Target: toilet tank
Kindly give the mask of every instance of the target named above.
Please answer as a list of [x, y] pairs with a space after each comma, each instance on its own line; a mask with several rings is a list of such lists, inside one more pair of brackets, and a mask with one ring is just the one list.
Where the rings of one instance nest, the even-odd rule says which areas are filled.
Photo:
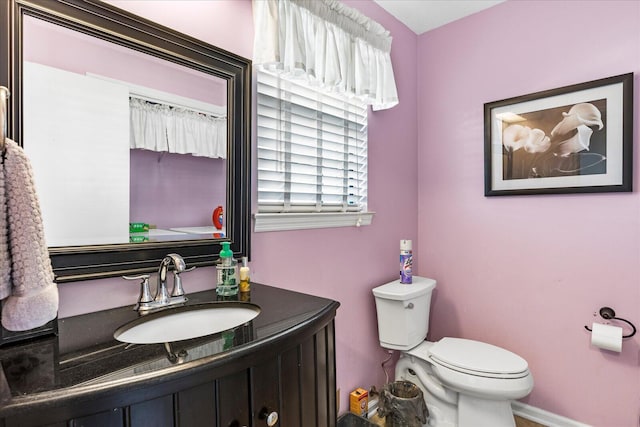
[[428, 278], [413, 276], [413, 284], [402, 284], [397, 280], [375, 288], [372, 291], [375, 297], [378, 325], [379, 338], [381, 346], [388, 349], [407, 350], [412, 348], [421, 343], [426, 338], [429, 326], [430, 305], [432, 292], [436, 285], [436, 281]]

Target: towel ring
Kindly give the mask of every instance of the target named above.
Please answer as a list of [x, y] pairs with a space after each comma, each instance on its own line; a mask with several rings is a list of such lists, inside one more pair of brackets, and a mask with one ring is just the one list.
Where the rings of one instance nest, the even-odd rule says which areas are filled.
[[[628, 324], [632, 328], [632, 332], [627, 335], [623, 335], [622, 339], [623, 338], [630, 338], [636, 334], [636, 327], [629, 321], [625, 319], [621, 318], [615, 316], [615, 312], [612, 308], [608, 307], [602, 307], [599, 311], [600, 316], [605, 319], [610, 320], [616, 320], [624, 322]], [[585, 329], [591, 332], [592, 331], [589, 327], [585, 325]]]

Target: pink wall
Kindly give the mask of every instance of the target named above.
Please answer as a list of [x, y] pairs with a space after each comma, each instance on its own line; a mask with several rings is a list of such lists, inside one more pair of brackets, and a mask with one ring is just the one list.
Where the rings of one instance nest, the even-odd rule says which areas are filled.
[[[450, 335], [478, 339], [508, 348], [527, 359], [535, 379], [535, 388], [525, 403], [592, 425], [606, 427], [637, 427], [639, 414], [638, 397], [640, 390], [639, 336], [625, 340], [620, 354], [592, 348], [584, 325], [592, 325], [594, 312], [603, 306], [612, 306], [618, 314], [640, 325], [640, 197], [638, 193], [614, 194], [529, 196], [484, 198], [483, 194], [483, 103], [629, 72], [635, 72], [635, 121], [640, 115], [638, 95], [640, 64], [640, 1], [509, 1], [493, 8], [418, 37], [418, 142], [419, 176], [418, 273], [438, 279], [438, 288], [432, 306], [431, 340]], [[634, 153], [638, 152], [637, 125], [634, 130]], [[639, 188], [637, 171], [632, 185]]]

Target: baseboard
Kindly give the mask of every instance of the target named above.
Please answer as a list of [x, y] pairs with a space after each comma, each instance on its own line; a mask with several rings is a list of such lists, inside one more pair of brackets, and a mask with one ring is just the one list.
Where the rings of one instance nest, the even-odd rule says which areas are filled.
[[517, 401], [512, 401], [512, 407], [514, 414], [525, 419], [541, 424], [548, 427], [592, 427], [592, 426], [561, 416], [527, 404]]

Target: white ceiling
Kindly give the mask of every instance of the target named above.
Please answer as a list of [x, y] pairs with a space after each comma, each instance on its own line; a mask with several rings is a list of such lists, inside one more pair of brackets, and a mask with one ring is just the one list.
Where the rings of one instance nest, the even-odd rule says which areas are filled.
[[498, 4], [506, 0], [373, 0], [378, 4], [416, 33], [420, 34]]

